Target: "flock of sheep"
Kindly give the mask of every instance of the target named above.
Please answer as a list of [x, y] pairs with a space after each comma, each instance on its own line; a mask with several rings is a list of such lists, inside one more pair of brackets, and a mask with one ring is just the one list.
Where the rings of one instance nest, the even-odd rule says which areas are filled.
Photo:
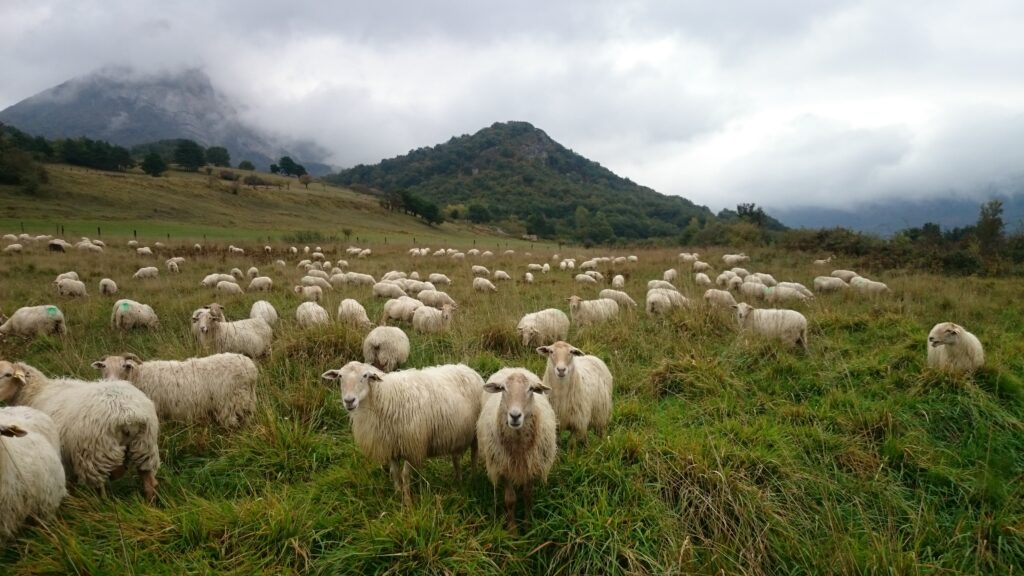
[[[429, 458], [449, 455], [459, 482], [463, 455], [470, 450], [472, 463], [480, 456], [495, 490], [503, 484], [508, 526], [514, 530], [517, 489], [530, 510], [533, 484], [545, 481], [557, 458], [559, 429], [569, 431], [574, 444], [585, 444], [590, 429], [603, 438], [613, 412], [613, 376], [605, 362], [567, 343], [570, 325], [586, 330], [640, 307], [624, 289], [627, 278], [617, 273], [592, 301], [568, 295], [568, 314], [554, 307], [523, 315], [516, 328], [522, 343], [547, 359], [543, 376], [519, 367], [504, 367], [485, 379], [464, 364], [399, 369], [409, 361], [410, 341], [404, 330], [388, 323], [400, 322], [425, 335], [448, 330], [458, 305], [442, 288], [452, 284], [450, 277], [436, 272], [422, 280], [416, 272], [391, 271], [379, 278], [350, 271], [346, 260], [329, 261], [322, 250], [305, 248], [297, 268], [303, 276], [292, 290], [301, 300], [294, 317], [300, 327], [331, 323], [331, 316], [321, 305], [325, 291], [370, 286], [372, 297], [385, 299], [380, 326], [375, 326], [360, 301], [346, 297], [337, 308], [337, 322], [364, 332], [363, 358], [323, 372], [322, 379], [337, 383], [357, 447], [367, 458], [388, 466], [395, 489], [406, 503], [411, 502], [410, 472]], [[156, 499], [160, 422], [212, 423], [229, 430], [243, 425], [257, 407], [258, 360], [270, 354], [279, 317], [272, 303], [261, 299], [252, 305], [249, 318], [229, 320], [219, 302], [203, 306], [191, 314], [191, 332], [212, 355], [181, 360], [143, 360], [131, 353], [110, 354], [91, 364], [103, 377], [98, 382], [48, 376], [28, 364], [0, 359], [0, 460], [0, 540], [11, 537], [26, 519], [52, 516], [65, 494], [67, 481], [103, 489], [108, 481], [132, 470], [138, 474], [146, 498]], [[691, 267], [695, 284], [709, 287], [703, 296], [707, 306], [733, 309], [740, 328], [807, 350], [808, 321], [800, 311], [780, 308], [755, 308], [734, 295], [775, 305], [814, 298], [814, 292], [796, 282], [778, 282], [773, 276], [738, 267], [750, 259], [741, 253], [722, 256], [726, 269], [712, 282], [708, 274], [713, 268], [696, 254], [681, 253], [678, 262]], [[928, 334], [928, 366], [958, 372], [976, 370], [985, 361], [979, 339], [956, 324], [943, 321]], [[8, 318], [0, 314], [0, 338], [67, 333], [67, 324], [58, 305], [22, 306]], [[681, 273], [673, 267], [647, 285], [644, 309], [652, 317], [695, 306], [676, 287]], [[596, 285], [606, 279], [598, 269], [617, 270], [637, 261], [636, 256], [585, 259], [577, 268], [576, 259], [553, 256], [551, 261], [582, 285]], [[206, 275], [200, 285], [225, 295], [245, 292], [240, 283], [248, 276], [248, 292], [273, 290], [273, 280], [253, 268]], [[112, 304], [111, 330], [160, 329], [159, 319], [153, 307], [127, 298]], [[850, 271], [838, 270], [813, 280], [818, 293], [851, 289], [876, 298], [889, 288]], [[50, 238], [7, 235], [6, 253], [20, 254], [26, 244], [45, 242], [53, 252], [72, 249], [103, 253], [104, 244], [86, 239], [74, 245]], [[512, 275], [477, 264], [469, 268], [474, 291], [497, 292], [494, 282], [513, 282]], [[57, 294], [70, 298], [88, 297], [86, 286], [76, 272], [65, 272], [53, 281]], [[462, 262], [467, 256], [489, 258], [490, 252], [413, 248], [409, 253], [413, 259], [435, 256]], [[534, 283], [534, 274], [555, 273], [552, 264], [530, 263], [521, 277], [524, 283]], [[133, 275], [132, 282], [144, 282], [161, 274], [156, 266], [144, 266]], [[188, 260], [180, 255], [164, 261], [168, 274], [180, 273]], [[115, 296], [120, 290], [111, 278], [98, 282], [100, 295]], [[350, 247], [347, 254], [362, 259], [372, 255], [371, 250]], [[140, 258], [154, 257], [153, 250], [130, 243]], [[230, 246], [231, 256], [245, 256], [245, 249]], [[288, 267], [284, 260], [275, 260], [275, 268]]]

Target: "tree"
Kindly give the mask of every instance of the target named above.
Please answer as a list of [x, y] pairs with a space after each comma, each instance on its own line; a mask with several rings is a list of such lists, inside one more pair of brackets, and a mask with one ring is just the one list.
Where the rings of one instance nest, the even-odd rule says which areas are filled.
[[313, 178], [307, 174], [303, 174], [299, 176], [299, 180], [304, 186], [308, 191], [308, 186], [313, 180]]
[[201, 146], [193, 140], [180, 140], [175, 148], [173, 158], [175, 163], [188, 171], [195, 171], [206, 163], [205, 155]]
[[474, 223], [482, 223], [489, 222], [492, 218], [490, 211], [485, 205], [478, 203], [471, 203], [468, 208], [468, 218]]
[[[274, 174], [278, 174], [282, 171], [281, 170], [278, 164], [271, 164], [269, 167], [271, 173]], [[239, 167], [241, 168], [241, 164]]]
[[167, 166], [161, 156], [155, 152], [151, 152], [146, 155], [141, 165], [143, 171], [147, 174], [153, 177], [157, 177], [167, 170]]
[[737, 206], [736, 212], [739, 218], [761, 228], [766, 223], [767, 217], [762, 208], [753, 203], [742, 203]]
[[1005, 239], [1003, 235], [1004, 225], [1002, 218], [1003, 208], [1002, 202], [998, 200], [991, 200], [981, 206], [977, 223], [975, 229], [975, 233], [979, 243], [979, 247], [983, 255], [987, 258], [998, 258]]
[[218, 167], [230, 167], [230, 154], [226, 148], [219, 146], [207, 148], [205, 154], [206, 160], [208, 163]]
[[301, 176], [308, 173], [302, 165], [296, 163], [293, 159], [288, 156], [285, 156], [280, 159], [278, 163], [281, 173], [287, 176]]
[[[251, 171], [255, 170], [255, 166], [251, 161], [247, 160], [242, 160], [238, 165], [238, 169]], [[276, 168], [276, 165], [271, 166]]]

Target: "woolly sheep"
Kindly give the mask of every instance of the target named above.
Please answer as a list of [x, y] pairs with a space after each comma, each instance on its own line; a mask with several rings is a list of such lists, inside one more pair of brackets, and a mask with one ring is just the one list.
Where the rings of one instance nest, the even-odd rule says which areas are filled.
[[546, 274], [550, 271], [551, 267], [549, 263], [544, 263], [541, 272], [545, 274]]
[[410, 345], [409, 340], [405, 333], [397, 327], [382, 326], [372, 329], [364, 340], [363, 345], [364, 361], [369, 364], [384, 372], [390, 372], [406, 362], [409, 355]]
[[229, 254], [234, 255], [244, 255], [245, 251], [245, 250], [239, 247], [236, 247], [232, 245], [229, 245], [228, 250]]
[[173, 261], [167, 261], [166, 266], [168, 272], [173, 273], [180, 273], [179, 267], [177, 263]]
[[517, 331], [524, 345], [528, 347], [549, 344], [567, 338], [570, 325], [569, 317], [563, 311], [553, 308], [549, 308], [538, 312], [528, 313], [522, 317], [517, 326]]
[[473, 289], [478, 292], [497, 292], [496, 288], [487, 278], [478, 277], [473, 279]]
[[613, 277], [612, 282], [612, 288], [616, 289], [620, 289], [624, 288], [625, 283], [625, 279], [623, 275], [619, 274]]
[[830, 275], [832, 277], [841, 278], [844, 282], [850, 283], [852, 279], [860, 275], [854, 271], [839, 269], [832, 271]]
[[237, 282], [239, 280], [243, 279], [244, 275], [240, 269], [236, 267], [231, 269], [230, 272], [233, 278], [232, 280]]
[[414, 314], [418, 308], [424, 307], [424, 304], [418, 300], [407, 296], [402, 296], [396, 299], [391, 299], [387, 301], [383, 307], [381, 324], [386, 326], [389, 320], [397, 320], [407, 322], [411, 322]]
[[265, 356], [270, 353], [273, 335], [270, 325], [260, 318], [253, 318], [227, 322], [220, 304], [213, 303], [199, 310], [193, 317], [199, 340], [206, 347], [212, 346], [218, 353], [231, 352], [244, 354], [253, 358]]
[[55, 284], [61, 280], [65, 279], [80, 280], [79, 275], [74, 271], [71, 271], [60, 274], [56, 277], [54, 282]]
[[82, 281], [65, 278], [56, 282], [57, 290], [58, 294], [62, 296], [79, 297], [83, 297], [87, 296], [85, 285]]
[[676, 290], [676, 287], [670, 283], [663, 280], [650, 280], [647, 285], [648, 290], [655, 289], [661, 289]]
[[696, 273], [697, 272], [708, 272], [712, 270], [711, 265], [705, 262], [701, 261], [695, 261], [692, 266], [692, 271]]
[[750, 275], [749, 271], [743, 268], [739, 267], [733, 267], [729, 272], [741, 278], [745, 278]]
[[670, 313], [673, 308], [681, 308], [690, 306], [689, 300], [677, 291], [673, 289], [653, 288], [646, 293], [645, 309], [648, 315], [665, 314]]
[[592, 276], [587, 274], [577, 274], [574, 278], [575, 282], [580, 284], [591, 285], [595, 285], [599, 282]]
[[408, 278], [406, 272], [393, 270], [386, 273], [381, 277], [381, 281], [391, 281]]
[[270, 302], [263, 300], [255, 301], [250, 310], [249, 318], [260, 318], [265, 321], [268, 325], [273, 326], [277, 324], [279, 318], [276, 310]]
[[524, 283], [531, 284], [534, 282], [534, 277], [533, 273], [529, 272], [525, 272], [523, 279]]
[[371, 275], [352, 272], [346, 272], [345, 275], [347, 283], [358, 285], [374, 285], [377, 281]]
[[765, 289], [765, 300], [769, 303], [776, 303], [794, 301], [805, 301], [809, 298], [799, 291], [793, 288], [782, 286], [777, 286], [773, 287], [769, 287]]
[[259, 276], [259, 272], [258, 268], [254, 267], [250, 267], [247, 271], [246, 275], [249, 279], [253, 279]]
[[488, 477], [495, 489], [504, 481], [504, 498], [508, 529], [515, 530], [515, 517], [516, 488], [522, 489], [527, 516], [532, 512], [532, 484], [538, 479], [545, 484], [557, 454], [557, 418], [546, 395], [550, 390], [534, 373], [522, 368], [503, 368], [490, 377], [483, 388], [489, 394], [484, 401], [476, 426], [477, 441]]
[[251, 280], [248, 286], [248, 291], [270, 291], [273, 286], [273, 281], [270, 277], [264, 276], [257, 276]]
[[736, 304], [736, 301], [731, 293], [725, 290], [713, 289], [708, 289], [703, 296], [704, 299], [709, 305], [721, 307], [730, 307]]
[[774, 277], [770, 274], [758, 272], [746, 276], [745, 281], [749, 281], [753, 278], [756, 278], [758, 282], [764, 285], [770, 287], [775, 287], [778, 283]]
[[156, 474], [160, 466], [158, 445], [159, 423], [154, 405], [141, 391], [125, 381], [88, 382], [74, 379], [50, 379], [28, 364], [0, 361], [0, 400], [11, 405], [22, 405], [37, 409], [52, 418], [60, 437], [62, 460], [71, 477], [78, 482], [101, 489], [109, 478], [118, 476], [129, 465], [139, 472], [145, 495], [150, 502], [156, 500]]
[[295, 286], [294, 289], [295, 293], [300, 295], [304, 300], [309, 301], [318, 302], [322, 300], [323, 290], [318, 286]]
[[157, 278], [159, 274], [159, 269], [151, 266], [152, 267], [145, 267], [138, 269], [136, 273], [133, 275], [133, 279], [148, 279]]
[[486, 267], [478, 265], [473, 265], [471, 269], [473, 275], [478, 276], [490, 276], [490, 271]]
[[714, 284], [720, 287], [724, 287], [728, 286], [729, 280], [733, 278], [737, 277], [737, 274], [730, 270], [726, 270], [719, 274], [716, 278]]
[[123, 299], [116, 301], [113, 307], [110, 322], [111, 329], [127, 330], [139, 327], [154, 329], [158, 329], [160, 325], [158, 317], [151, 306], [128, 299]]
[[961, 326], [951, 322], [942, 322], [934, 326], [928, 335], [927, 364], [929, 368], [953, 372], [971, 372], [981, 367], [984, 363], [984, 354], [982, 345], [979, 339]]
[[678, 258], [679, 262], [684, 263], [692, 263], [696, 262], [699, 258], [699, 254], [695, 253], [679, 253]]
[[142, 256], [152, 256], [153, 252], [151, 248], [147, 247], [140, 247], [136, 249], [137, 255]]
[[594, 279], [595, 281], [600, 282], [605, 278], [601, 273], [594, 270], [589, 270], [584, 273]]
[[229, 274], [212, 273], [204, 277], [204, 278], [199, 284], [207, 288], [214, 288], [220, 281], [227, 281], [231, 282], [235, 281], [235, 277]]
[[512, 279], [510, 275], [506, 272], [502, 270], [496, 270], [493, 274], [493, 278], [497, 281], [511, 281]]
[[329, 281], [330, 279], [330, 275], [322, 270], [311, 268], [306, 271], [306, 276], [314, 277]]
[[337, 318], [340, 323], [346, 324], [352, 327], [367, 330], [373, 327], [372, 323], [369, 319], [365, 309], [359, 302], [353, 299], [345, 299], [340, 303], [337, 313]]
[[795, 290], [801, 294], [808, 299], [814, 299], [814, 294], [810, 290], [800, 283], [792, 282], [779, 282], [776, 286], [776, 288], [787, 288]]
[[453, 310], [452, 306], [446, 304], [439, 310], [435, 308], [427, 306], [422, 306], [416, 309], [412, 317], [412, 321], [413, 329], [421, 333], [438, 333], [444, 331], [449, 327], [453, 314]]
[[416, 298], [424, 304], [435, 308], [439, 308], [444, 305], [449, 305], [453, 307], [457, 306], [456, 302], [445, 292], [434, 290], [423, 290], [418, 293]]
[[253, 413], [256, 403], [255, 387], [258, 375], [257, 365], [244, 355], [228, 353], [180, 360], [159, 360], [143, 361], [136, 355], [127, 353], [118, 355], [109, 355], [92, 363], [92, 367], [100, 370], [104, 379], [127, 381], [140, 390], [153, 402], [159, 418], [191, 423], [211, 421], [228, 428], [238, 426]]
[[788, 344], [802, 346], [805, 351], [808, 347], [807, 330], [807, 320], [802, 314], [796, 311], [784, 309], [757, 309], [746, 303], [742, 302], [732, 306], [736, 311], [738, 321], [741, 329], [747, 329], [767, 337], [781, 340]]
[[374, 297], [381, 298], [387, 298], [396, 299], [407, 295], [405, 291], [399, 286], [391, 282], [386, 282], [382, 281], [373, 285], [372, 291]]
[[834, 257], [834, 255], [830, 255], [828, 258], [824, 259], [817, 259], [813, 261], [813, 264], [817, 266], [826, 265], [827, 265], [831, 262]]
[[16, 243], [4, 247], [3, 252], [6, 253], [21, 253], [23, 250], [23, 245]]
[[363, 259], [368, 257], [373, 254], [371, 249], [365, 249], [363, 250], [362, 250], [358, 253], [357, 258]]
[[433, 273], [428, 276], [428, 281], [436, 285], [451, 285], [451, 280], [446, 275], [438, 273]]
[[576, 442], [585, 441], [589, 429], [593, 428], [599, 437], [605, 435], [612, 413], [612, 398], [613, 378], [605, 363], [598, 357], [587, 354], [563, 340], [547, 346], [538, 347], [537, 352], [548, 359], [543, 379], [543, 384], [550, 388], [549, 397], [560, 427], [571, 431]]
[[738, 254], [727, 254], [722, 256], [722, 260], [725, 265], [731, 267], [735, 266], [743, 262], [749, 261], [749, 257], [742, 253]]
[[413, 467], [420, 468], [427, 458], [446, 455], [451, 456], [456, 482], [461, 482], [461, 458], [467, 449], [472, 449], [474, 461], [476, 454], [476, 424], [480, 413], [484, 382], [477, 372], [462, 364], [407, 370], [386, 374], [373, 366], [351, 361], [342, 368], [323, 373], [322, 379], [339, 382], [342, 402], [350, 417], [354, 442], [363, 454], [377, 463], [388, 463], [395, 490], [401, 494], [404, 504], [411, 505], [411, 471]]
[[711, 286], [712, 282], [707, 274], [702, 272], [694, 274], [694, 280], [696, 285], [701, 286]]
[[571, 319], [581, 328], [613, 319], [618, 315], [619, 309], [618, 303], [614, 300], [603, 298], [584, 301], [579, 296], [574, 295], [568, 298]]
[[118, 292], [118, 288], [115, 282], [111, 279], [107, 278], [103, 278], [99, 283], [99, 290], [102, 295], [113, 295]]
[[278, 260], [274, 261], [276, 262], [274, 263], [276, 267], [283, 268], [287, 266], [286, 262], [283, 260]]
[[858, 276], [850, 280], [850, 287], [862, 293], [876, 295], [889, 292], [888, 286], [883, 283]]
[[295, 313], [296, 321], [301, 328], [308, 328], [313, 326], [329, 324], [330, 320], [328, 312], [316, 302], [307, 301], [300, 304], [297, 308]]
[[817, 276], [813, 282], [814, 290], [820, 292], [826, 292], [841, 291], [849, 288], [849, 285], [843, 280], [841, 278], [828, 276]]
[[10, 318], [0, 314], [0, 335], [10, 335], [31, 336], [55, 334], [66, 334], [67, 329], [63, 313], [57, 306], [51, 305], [36, 306], [19, 308]]
[[60, 454], [59, 432], [52, 419], [44, 413], [26, 406], [0, 408], [0, 544], [14, 536], [20, 526], [31, 517], [45, 521], [53, 517], [66, 493], [66, 480]]
[[757, 282], [745, 281], [740, 286], [739, 291], [742, 295], [748, 298], [754, 298], [763, 299], [767, 296], [768, 287]]
[[531, 272], [539, 272], [543, 269], [542, 265], [535, 263], [531, 263], [527, 265], [527, 270]]
[[616, 301], [620, 307], [637, 308], [637, 303], [626, 293], [618, 290], [610, 289], [602, 289], [597, 297], [610, 299]]
[[236, 282], [222, 281], [217, 283], [215, 290], [217, 293], [222, 294], [236, 295], [245, 293]]
[[671, 283], [675, 282], [678, 276], [678, 273], [676, 269], [669, 269], [663, 272], [663, 280], [667, 282]]

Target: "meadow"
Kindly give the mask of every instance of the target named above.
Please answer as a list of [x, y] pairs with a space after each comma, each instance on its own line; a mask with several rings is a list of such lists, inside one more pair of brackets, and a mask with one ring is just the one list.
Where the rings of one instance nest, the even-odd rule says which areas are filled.
[[[218, 300], [230, 318], [246, 318], [252, 301], [267, 298], [281, 314], [271, 357], [260, 361], [259, 411], [249, 424], [235, 433], [209, 426], [162, 423], [159, 502], [146, 504], [132, 475], [114, 482], [106, 497], [75, 487], [52, 523], [30, 526], [0, 551], [2, 574], [753, 574], [1020, 574], [1024, 568], [1024, 317], [1020, 279], [951, 278], [892, 270], [858, 270], [891, 286], [891, 295], [823, 294], [810, 303], [792, 305], [810, 320], [809, 352], [740, 333], [731, 313], [706, 308], [690, 274], [681, 274], [679, 289], [697, 305], [664, 318], [648, 318], [642, 310], [623, 313], [618, 321], [570, 333], [570, 343], [607, 361], [615, 379], [614, 414], [608, 435], [576, 448], [564, 442], [548, 483], [536, 489], [532, 521], [514, 534], [504, 528], [501, 503], [479, 465], [456, 487], [449, 462], [439, 459], [414, 472], [414, 506], [404, 508], [386, 473], [357, 452], [337, 391], [320, 379], [321, 372], [361, 357], [362, 334], [333, 323], [321, 329], [299, 330], [293, 319], [299, 300], [289, 289], [301, 275], [279, 241], [271, 258], [240, 234], [246, 257], [229, 256], [222, 250], [196, 257], [181, 245], [144, 260], [125, 247], [128, 237], [110, 239], [104, 254], [26, 252], [0, 256], [0, 312], [49, 302], [62, 307], [70, 330], [67, 336], [0, 341], [0, 358], [23, 360], [52, 375], [98, 378], [90, 363], [112, 352], [131, 351], [146, 359], [179, 359], [203, 353], [188, 331], [191, 310]], [[522, 314], [552, 306], [566, 310], [569, 295], [595, 297], [599, 288], [574, 285], [571, 273], [554, 270], [529, 286], [518, 281], [529, 262], [551, 261], [550, 247], [486, 259], [411, 258], [406, 242], [373, 243], [369, 260], [348, 259], [353, 270], [378, 276], [391, 269], [446, 273], [459, 308], [449, 332], [429, 337], [411, 332], [410, 368], [463, 361], [486, 377], [503, 366], [523, 366], [542, 374], [545, 359], [519, 342], [514, 328]], [[926, 335], [935, 322], [961, 323], [986, 344], [987, 366], [971, 376], [950, 376], [925, 369]], [[204, 274], [252, 265], [274, 279], [275, 291], [220, 298], [198, 284]], [[647, 281], [676, 265], [676, 249], [619, 250], [640, 259], [622, 269], [629, 294], [642, 305]], [[753, 249], [747, 268], [811, 285], [814, 255]], [[162, 322], [158, 332], [115, 333], [108, 327], [112, 301], [123, 296], [153, 305]], [[470, 263], [506, 270], [517, 280], [488, 295], [471, 292]], [[384, 304], [365, 287], [332, 290], [322, 303], [333, 316], [342, 298], [358, 298], [376, 321]], [[79, 272], [91, 293], [85, 299], [58, 298], [50, 282], [67, 269]], [[188, 257], [180, 275], [166, 274], [162, 261], [173, 253]], [[161, 267], [159, 279], [135, 282], [130, 275], [144, 264]], [[101, 277], [114, 278], [121, 290], [114, 298], [98, 295]], [[345, 242], [322, 243], [330, 260], [344, 258]], [[561, 255], [582, 258], [608, 251], [564, 248]], [[722, 250], [701, 251], [718, 270]], [[833, 267], [858, 269], [858, 262], [834, 262]], [[450, 243], [465, 244], [470, 236], [460, 233]], [[288, 267], [272, 266], [282, 256]]]

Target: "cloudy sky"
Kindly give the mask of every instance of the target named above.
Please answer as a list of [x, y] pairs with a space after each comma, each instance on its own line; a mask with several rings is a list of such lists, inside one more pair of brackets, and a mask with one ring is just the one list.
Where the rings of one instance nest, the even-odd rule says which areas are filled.
[[1020, 0], [886, 0], [588, 1], [520, 0], [516, 2], [455, 1], [157, 0], [0, 0], [0, 109], [65, 80], [106, 66], [125, 65], [148, 71], [204, 67], [217, 88], [236, 99], [250, 122], [288, 136], [314, 139], [331, 152], [330, 162], [342, 166], [375, 161], [506, 120], [527, 120], [563, 144], [629, 178], [665, 193], [682, 195], [717, 209], [750, 200], [771, 208], [810, 205], [841, 207], [888, 196], [971, 195], [1024, 189], [1024, 6]]

